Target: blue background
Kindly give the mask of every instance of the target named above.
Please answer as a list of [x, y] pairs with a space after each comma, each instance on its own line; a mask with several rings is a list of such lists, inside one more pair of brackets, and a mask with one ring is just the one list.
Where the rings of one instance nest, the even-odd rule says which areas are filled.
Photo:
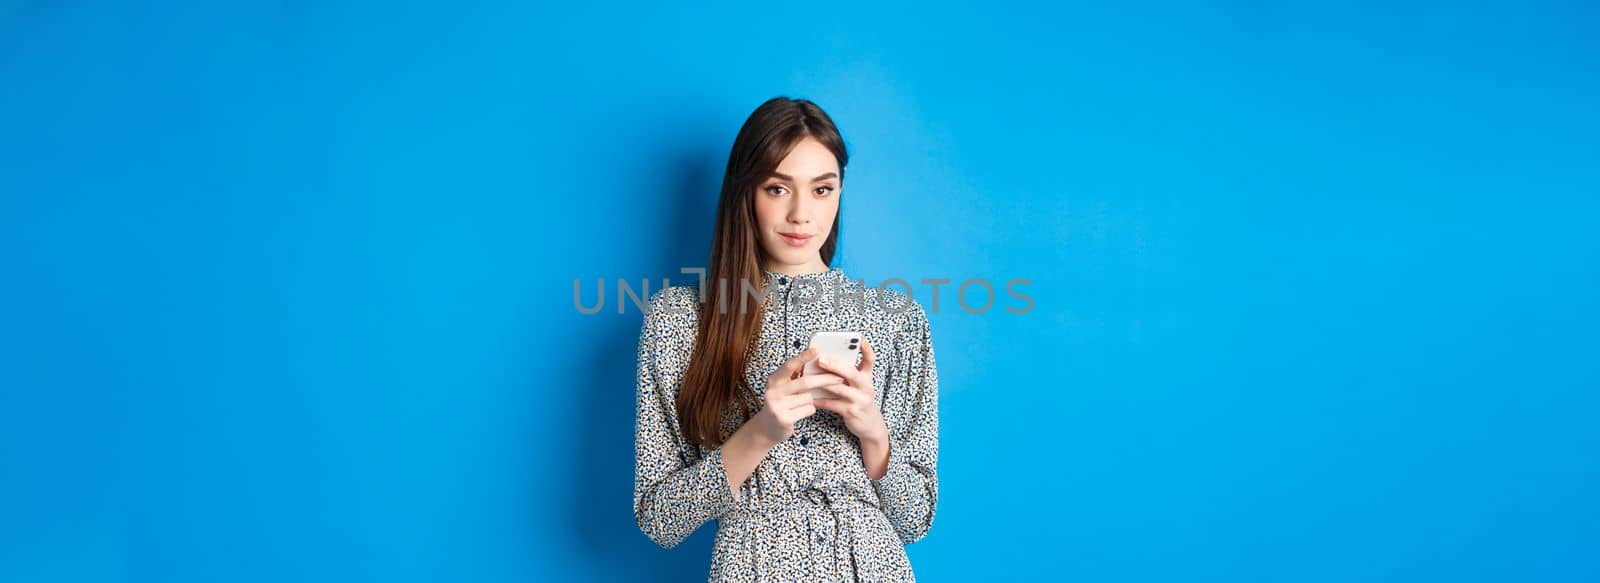
[[952, 3], [537, 7], [531, 3], [243, 2], [0, 3], [0, 581], [518, 581], [536, 578], [703, 581], [714, 525], [668, 552], [637, 531], [630, 510], [636, 309], [583, 316], [572, 305], [573, 280], [653, 280], [705, 263], [713, 201], [734, 132], [760, 101], [781, 94], [815, 99], [835, 117], [855, 155], [844, 187], [843, 268], [856, 277], [1031, 279], [1032, 313], [964, 313], [945, 295], [932, 318], [942, 384], [941, 496], [932, 533], [908, 549], [923, 581], [961, 581], [988, 576], [1095, 581], [1600, 581], [1600, 398], [1596, 398], [1600, 164], [1600, 13], [1592, 3], [1263, 3], [961, 8]]

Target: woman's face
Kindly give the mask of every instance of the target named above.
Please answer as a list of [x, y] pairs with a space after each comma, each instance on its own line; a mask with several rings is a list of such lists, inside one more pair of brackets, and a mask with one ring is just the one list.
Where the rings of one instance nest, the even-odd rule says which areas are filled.
[[839, 208], [839, 189], [841, 182], [837, 160], [830, 150], [810, 136], [800, 141], [780, 164], [774, 173], [757, 187], [755, 208], [762, 247], [771, 263], [762, 267], [785, 273], [815, 272], [827, 269], [820, 256], [820, 247], [829, 235]]

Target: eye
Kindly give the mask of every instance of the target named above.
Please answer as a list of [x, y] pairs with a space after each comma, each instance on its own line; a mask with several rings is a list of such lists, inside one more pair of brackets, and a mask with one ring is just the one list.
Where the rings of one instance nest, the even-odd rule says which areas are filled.
[[769, 186], [764, 189], [769, 195], [776, 196], [782, 196], [786, 193], [786, 189], [784, 186], [775, 184]]
[[831, 194], [834, 189], [830, 186], [824, 186], [816, 189], [817, 196], [821, 197], [825, 197]]

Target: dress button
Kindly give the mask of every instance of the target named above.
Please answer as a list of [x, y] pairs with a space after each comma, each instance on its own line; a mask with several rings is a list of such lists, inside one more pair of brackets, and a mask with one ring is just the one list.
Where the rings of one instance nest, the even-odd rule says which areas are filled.
[[789, 282], [788, 281], [786, 277], [780, 277], [779, 280], [780, 285], [785, 285]]
[[801, 340], [798, 339], [794, 340], [793, 345], [796, 349], [802, 348], [803, 344]]
[[802, 436], [800, 440], [799, 440], [801, 445], [803, 446], [808, 445], [809, 441], [809, 437], [807, 436]]

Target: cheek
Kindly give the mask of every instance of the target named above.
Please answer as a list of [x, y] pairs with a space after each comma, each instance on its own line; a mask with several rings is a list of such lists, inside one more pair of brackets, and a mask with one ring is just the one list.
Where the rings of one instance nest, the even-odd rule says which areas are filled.
[[762, 199], [755, 199], [755, 226], [762, 231], [762, 237], [773, 237], [773, 231], [778, 231], [778, 227], [782, 227], [789, 219], [789, 213], [779, 200], [775, 200], [770, 197], [762, 197]]
[[756, 197], [754, 206], [758, 227], [764, 234], [771, 231], [784, 220], [784, 209], [769, 197]]
[[835, 196], [828, 197], [826, 204], [822, 205], [819, 214], [820, 221], [825, 228], [830, 228], [839, 210], [839, 198], [836, 194]]

